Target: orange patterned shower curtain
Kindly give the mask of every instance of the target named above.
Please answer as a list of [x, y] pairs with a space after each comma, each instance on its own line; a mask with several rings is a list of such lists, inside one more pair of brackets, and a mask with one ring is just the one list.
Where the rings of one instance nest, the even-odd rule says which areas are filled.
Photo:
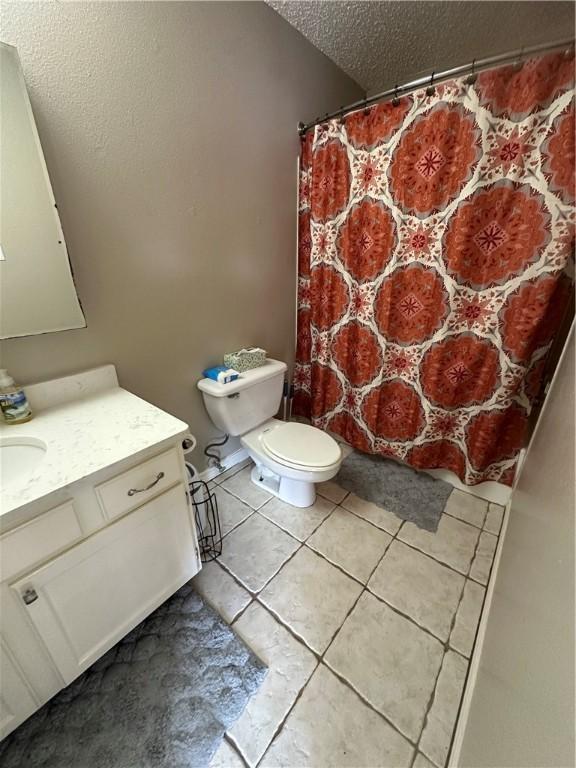
[[336, 433], [362, 451], [390, 456], [420, 468], [448, 468], [469, 485], [492, 479], [511, 485], [532, 402], [537, 395], [546, 357], [572, 287], [565, 273], [574, 245], [575, 185], [574, 146], [574, 57], [554, 54], [481, 73], [474, 84], [460, 78], [437, 86], [433, 97], [421, 90], [395, 104], [383, 103], [316, 126], [302, 140], [299, 222], [298, 324], [293, 413], [311, 418], [312, 424]]

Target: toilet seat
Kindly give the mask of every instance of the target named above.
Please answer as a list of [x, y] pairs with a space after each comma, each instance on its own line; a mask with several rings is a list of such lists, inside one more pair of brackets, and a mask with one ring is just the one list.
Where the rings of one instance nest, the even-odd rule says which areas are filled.
[[291, 465], [312, 468], [321, 468], [328, 467], [340, 461], [341, 457], [341, 450], [337, 442], [331, 437], [317, 428], [304, 424], [288, 422], [262, 432], [262, 444], [266, 451], [279, 462]]

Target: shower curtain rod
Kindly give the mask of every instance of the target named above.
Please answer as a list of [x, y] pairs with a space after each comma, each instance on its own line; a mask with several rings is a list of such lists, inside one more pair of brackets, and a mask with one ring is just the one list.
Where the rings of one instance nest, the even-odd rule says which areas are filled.
[[342, 107], [335, 111], [324, 115], [307, 124], [300, 122], [298, 126], [298, 133], [302, 135], [311, 128], [326, 121], [365, 107], [382, 100], [403, 95], [427, 85], [432, 86], [437, 83], [467, 74], [475, 75], [479, 71], [490, 68], [495, 65], [507, 62], [520, 62], [524, 57], [534, 54], [566, 48], [568, 49], [574, 46], [574, 38], [530, 47], [524, 47], [514, 52], [509, 52], [481, 59], [474, 60], [467, 64], [439, 72], [435, 72], [404, 84], [395, 86], [372, 96]]

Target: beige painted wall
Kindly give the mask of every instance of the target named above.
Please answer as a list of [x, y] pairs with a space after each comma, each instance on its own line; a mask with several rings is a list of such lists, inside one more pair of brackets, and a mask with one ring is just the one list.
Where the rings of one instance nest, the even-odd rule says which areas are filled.
[[222, 353], [246, 345], [263, 345], [272, 356], [291, 362], [294, 348], [296, 159], [299, 151], [296, 124], [362, 96], [360, 88], [264, 3], [245, 2], [3, 3], [0, 38], [19, 50], [87, 322], [87, 329], [5, 341], [1, 347], [3, 364], [21, 381], [27, 383], [109, 362], [116, 364], [122, 385], [188, 422], [202, 445], [215, 433], [194, 385], [205, 365], [219, 363]]
[[574, 545], [575, 541], [574, 410], [574, 335], [572, 331], [567, 352], [560, 366], [524, 465], [518, 486], [513, 495], [510, 519], [504, 542], [479, 670], [459, 763], [463, 767], [573, 768], [575, 764], [574, 743], [574, 660], [575, 644]]

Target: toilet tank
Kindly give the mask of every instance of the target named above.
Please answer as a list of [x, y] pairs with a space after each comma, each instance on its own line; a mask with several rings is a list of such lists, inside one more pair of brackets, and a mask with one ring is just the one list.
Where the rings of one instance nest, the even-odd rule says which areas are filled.
[[222, 384], [206, 377], [198, 382], [198, 387], [201, 391], [206, 408], [213, 422], [219, 429], [232, 436], [243, 435], [276, 415], [282, 399], [284, 378], [287, 366], [284, 362], [268, 359], [264, 365], [242, 373], [238, 379], [228, 384]]

